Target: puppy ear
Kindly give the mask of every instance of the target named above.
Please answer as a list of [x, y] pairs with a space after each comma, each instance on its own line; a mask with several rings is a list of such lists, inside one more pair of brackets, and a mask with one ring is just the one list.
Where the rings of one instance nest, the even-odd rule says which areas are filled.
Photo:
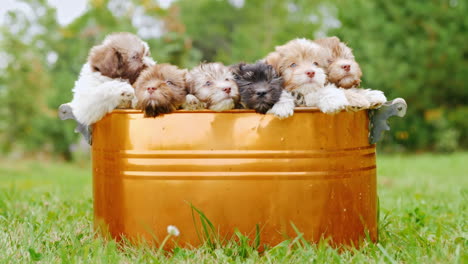
[[92, 70], [100, 72], [103, 76], [114, 77], [118, 74], [119, 69], [121, 69], [123, 65], [123, 59], [121, 54], [116, 50], [108, 46], [104, 45], [100, 45], [92, 48], [89, 56], [88, 60], [92, 69]]
[[338, 46], [340, 42], [341, 42], [339, 38], [335, 36], [331, 37], [329, 37], [315, 40], [316, 43], [322, 46], [326, 46], [332, 48]]
[[245, 63], [240, 63], [233, 65], [231, 68], [232, 73], [234, 74], [234, 78], [237, 79], [239, 79], [239, 77], [241, 74], [243, 66], [245, 66]]
[[280, 72], [280, 61], [281, 57], [279, 53], [280, 52], [271, 52], [265, 59], [266, 64], [270, 65], [278, 72]]

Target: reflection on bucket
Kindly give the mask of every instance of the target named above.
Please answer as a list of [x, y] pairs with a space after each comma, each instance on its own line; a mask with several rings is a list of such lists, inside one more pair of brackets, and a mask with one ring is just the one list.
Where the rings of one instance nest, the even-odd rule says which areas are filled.
[[200, 227], [199, 219], [194, 222], [192, 205], [201, 211], [213, 224], [221, 238], [231, 239], [236, 228], [254, 242], [257, 225], [260, 230], [260, 243], [273, 246], [287, 238], [297, 236], [294, 226], [310, 241], [317, 241], [322, 237], [330, 238], [336, 244], [355, 244], [366, 238], [367, 231], [373, 241], [377, 239], [377, 211], [375, 145], [368, 142], [368, 116], [366, 111], [352, 112], [342, 112], [335, 115], [325, 115], [314, 108], [296, 109], [294, 117], [282, 120], [270, 115], [261, 115], [248, 110], [236, 110], [218, 113], [207, 111], [190, 112], [181, 111], [155, 118], [144, 118], [141, 112], [133, 110], [116, 110], [94, 125], [92, 153], [93, 159], [94, 208], [96, 226], [108, 231], [112, 237], [118, 238], [122, 235], [131, 239], [162, 240], [167, 234], [166, 226], [175, 225], [180, 231], [178, 246], [199, 246], [202, 242], [196, 232]]

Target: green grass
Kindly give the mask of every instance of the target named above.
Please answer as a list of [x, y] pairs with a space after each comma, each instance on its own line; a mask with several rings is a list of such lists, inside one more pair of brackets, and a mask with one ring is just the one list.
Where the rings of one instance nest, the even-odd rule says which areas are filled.
[[353, 249], [336, 250], [323, 243], [312, 245], [299, 238], [284, 242], [277, 246], [260, 253], [248, 246], [249, 242], [240, 233], [238, 241], [217, 249], [212, 249], [208, 246], [197, 249], [177, 249], [170, 254], [147, 246], [133, 246], [106, 241], [94, 235], [92, 228], [92, 203], [91, 170], [88, 164], [80, 166], [71, 164], [47, 162], [0, 160], [0, 263], [29, 263], [37, 261], [41, 263], [162, 263], [166, 262], [207, 263], [349, 263], [468, 263], [467, 246], [468, 242], [467, 225], [468, 171], [465, 166], [468, 162], [468, 152], [448, 155], [431, 155], [378, 156], [378, 175], [380, 203], [379, 244], [365, 242], [359, 250]]

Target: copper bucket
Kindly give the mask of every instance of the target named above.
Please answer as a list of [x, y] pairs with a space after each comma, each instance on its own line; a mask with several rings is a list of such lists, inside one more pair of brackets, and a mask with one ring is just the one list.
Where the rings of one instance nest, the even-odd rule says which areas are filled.
[[377, 240], [377, 213], [375, 144], [369, 144], [368, 111], [342, 112], [335, 115], [328, 115], [311, 108], [298, 108], [292, 118], [280, 120], [270, 115], [261, 115], [249, 110], [236, 110], [219, 113], [208, 111], [191, 112], [181, 111], [155, 118], [144, 118], [141, 112], [134, 110], [116, 110], [94, 125], [92, 146], [95, 226], [116, 238], [123, 236], [131, 239], [162, 240], [167, 234], [167, 225], [177, 226], [181, 233], [177, 242], [179, 246], [198, 246], [204, 241], [197, 233], [201, 225], [193, 215], [192, 205], [201, 211], [215, 226], [220, 237], [230, 239], [236, 229], [254, 239], [257, 224], [260, 228], [261, 243], [273, 246], [287, 238], [297, 236], [294, 226], [310, 241], [318, 241], [322, 237], [329, 238], [335, 244], [356, 244], [366, 237], [366, 231], [372, 240]]

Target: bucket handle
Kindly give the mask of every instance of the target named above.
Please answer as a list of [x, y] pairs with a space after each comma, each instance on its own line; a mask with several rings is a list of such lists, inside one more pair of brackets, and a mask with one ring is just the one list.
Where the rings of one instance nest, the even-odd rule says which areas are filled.
[[92, 127], [82, 124], [76, 120], [76, 118], [73, 113], [71, 105], [69, 103], [65, 103], [65, 104], [60, 105], [58, 114], [60, 119], [62, 120], [73, 119], [77, 123], [77, 127], [75, 128], [75, 132], [80, 133], [81, 133], [84, 138], [88, 143], [90, 146], [92, 143]]
[[369, 143], [374, 144], [381, 140], [385, 131], [389, 131], [390, 127], [388, 123], [388, 119], [392, 116], [397, 116], [401, 117], [405, 116], [407, 108], [407, 104], [405, 100], [401, 98], [397, 98], [385, 103], [378, 109], [369, 110], [369, 117], [370, 121], [369, 124]]

